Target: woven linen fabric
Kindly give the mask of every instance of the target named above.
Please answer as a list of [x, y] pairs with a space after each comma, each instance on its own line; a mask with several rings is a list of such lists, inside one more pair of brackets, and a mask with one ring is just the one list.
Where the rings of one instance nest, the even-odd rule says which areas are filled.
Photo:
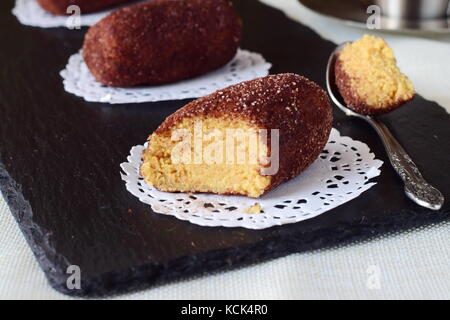
[[[189, 279], [129, 294], [114, 296], [113, 299], [450, 299], [450, 248], [449, 243], [450, 221], [392, 235], [388, 235], [360, 243], [297, 254], [240, 269]], [[0, 299], [74, 299], [57, 292], [49, 286], [4, 200], [0, 197], [0, 280]], [[370, 32], [384, 37], [394, 49], [401, 69], [407, 74], [415, 85], [417, 92], [426, 98], [435, 101], [450, 110], [450, 96], [448, 75], [450, 71], [450, 35], [429, 38]], [[263, 0], [263, 2], [277, 7], [288, 13], [290, 17], [310, 27], [326, 39], [337, 43], [359, 38], [366, 31], [345, 26], [332, 20], [321, 17], [300, 5], [297, 0]]]

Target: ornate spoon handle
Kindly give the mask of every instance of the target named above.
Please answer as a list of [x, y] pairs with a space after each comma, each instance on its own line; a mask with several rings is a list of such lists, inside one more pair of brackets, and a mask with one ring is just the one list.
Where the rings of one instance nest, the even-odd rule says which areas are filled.
[[440, 191], [435, 188], [425, 181], [417, 167], [410, 157], [384, 124], [376, 119], [371, 117], [364, 117], [364, 119], [368, 121], [377, 132], [381, 138], [386, 150], [391, 163], [394, 168], [404, 182], [404, 190], [408, 197], [419, 205], [435, 210], [439, 210], [442, 206], [444, 202], [444, 198]]

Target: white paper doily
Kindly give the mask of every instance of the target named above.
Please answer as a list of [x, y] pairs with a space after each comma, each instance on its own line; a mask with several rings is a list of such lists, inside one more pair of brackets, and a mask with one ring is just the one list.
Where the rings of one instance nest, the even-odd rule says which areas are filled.
[[[179, 219], [203, 226], [242, 227], [252, 229], [261, 229], [279, 225], [297, 222], [312, 218], [355, 198], [375, 184], [367, 181], [381, 174], [379, 169], [384, 162], [377, 160], [366, 144], [341, 135], [338, 130], [332, 129], [330, 136], [324, 150], [315, 162], [299, 176], [283, 184], [258, 199], [253, 199], [240, 196], [226, 196], [210, 194], [194, 194], [161, 192], [145, 183], [140, 175], [139, 170], [142, 160], [143, 145], [133, 147], [125, 163], [121, 164], [122, 178], [126, 183], [126, 189], [145, 203], [150, 205], [155, 212], [168, 215], [173, 215]], [[260, 204], [263, 212], [256, 214], [245, 213], [247, 209], [256, 203]]]
[[271, 64], [265, 61], [262, 55], [245, 50], [239, 49], [233, 60], [223, 67], [198, 77], [173, 83], [157, 86], [144, 86], [128, 88], [119, 88], [109, 87], [97, 82], [87, 67], [82, 57], [81, 51], [71, 56], [65, 69], [60, 72], [63, 79], [64, 87], [66, 91], [81, 97], [90, 102], [98, 102], [115, 104], [128, 103], [136, 103], [193, 98], [201, 97], [228, 86], [244, 81], [250, 80], [268, 75]]
[[[69, 18], [66, 16], [62, 16], [54, 15], [46, 11], [38, 4], [36, 0], [16, 0], [15, 5], [12, 12], [22, 24], [30, 26], [46, 28], [61, 27], [66, 27]], [[110, 9], [99, 12], [84, 14], [80, 14], [80, 26], [90, 26], [94, 24], [110, 13], [112, 10]]]

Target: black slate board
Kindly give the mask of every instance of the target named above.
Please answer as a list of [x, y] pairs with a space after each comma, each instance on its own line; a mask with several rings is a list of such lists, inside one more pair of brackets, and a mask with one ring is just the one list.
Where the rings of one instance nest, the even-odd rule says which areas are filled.
[[[89, 103], [64, 91], [59, 72], [65, 65], [69, 56], [80, 48], [85, 30], [44, 29], [21, 26], [10, 13], [13, 1], [1, 1], [0, 22], [0, 116], [0, 187], [21, 229], [52, 286], [59, 291], [73, 295], [104, 295], [142, 288], [189, 276], [242, 265], [353, 240], [366, 238], [383, 233], [448, 219], [450, 208], [448, 200], [441, 211], [435, 212], [417, 206], [404, 195], [402, 185], [387, 161], [382, 145], [373, 130], [361, 120], [346, 118], [336, 109], [334, 125], [345, 135], [366, 142], [385, 164], [377, 185], [354, 200], [318, 217], [299, 223], [255, 231], [238, 228], [205, 228], [157, 214], [126, 191], [119, 174], [119, 164], [125, 160], [131, 146], [144, 142], [147, 136], [170, 114], [185, 104], [189, 100], [125, 105], [113, 105]], [[253, 0], [236, 1], [236, 6], [245, 22], [244, 48], [262, 53], [273, 64], [272, 73], [291, 72], [302, 74], [324, 86], [324, 72], [328, 56], [334, 48], [333, 44], [322, 39], [311, 30], [286, 18], [282, 13]], [[436, 104], [417, 97], [412, 103], [385, 117], [386, 122], [421, 169], [425, 177], [440, 189], [446, 198], [450, 199], [450, 185], [448, 181], [450, 145], [449, 132], [449, 118], [446, 112]], [[82, 290], [66, 289], [67, 265], [80, 265], [82, 272]]]

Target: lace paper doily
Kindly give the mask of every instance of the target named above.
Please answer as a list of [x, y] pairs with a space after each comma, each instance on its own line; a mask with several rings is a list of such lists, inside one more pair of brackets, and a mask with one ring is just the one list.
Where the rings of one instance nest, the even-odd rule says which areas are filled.
[[[140, 145], [132, 148], [126, 162], [121, 164], [122, 178], [126, 183], [126, 189], [145, 203], [150, 205], [155, 212], [168, 215], [173, 215], [179, 219], [203, 226], [242, 227], [252, 229], [261, 229], [279, 225], [297, 222], [312, 218], [355, 198], [375, 184], [369, 180], [379, 175], [382, 161], [377, 160], [366, 144], [340, 135], [337, 129], [333, 129], [324, 150], [316, 161], [305, 171], [299, 176], [283, 184], [258, 199], [253, 199], [240, 196], [226, 196], [210, 194], [194, 194], [161, 192], [145, 183], [139, 173], [139, 168], [142, 161], [141, 155], [146, 146]], [[264, 211], [258, 214], [250, 214], [244, 212], [255, 203], [259, 203]]]
[[[46, 28], [61, 27], [67, 27], [68, 16], [59, 16], [51, 14], [40, 7], [36, 0], [16, 0], [15, 5], [12, 12], [22, 24], [30, 26]], [[82, 14], [80, 17], [80, 26], [90, 26], [94, 24], [110, 13], [112, 9], [104, 11], [86, 14]]]
[[125, 88], [115, 88], [105, 86], [95, 80], [86, 65], [82, 57], [81, 51], [71, 56], [65, 69], [60, 73], [63, 78], [64, 87], [66, 91], [81, 97], [90, 102], [99, 102], [115, 104], [126, 103], [136, 103], [193, 98], [201, 97], [209, 94], [219, 89], [244, 81], [250, 80], [268, 75], [271, 64], [266, 62], [260, 54], [250, 52], [246, 50], [239, 49], [233, 60], [223, 67], [198, 77], [174, 83], [158, 86], [153, 86]]

